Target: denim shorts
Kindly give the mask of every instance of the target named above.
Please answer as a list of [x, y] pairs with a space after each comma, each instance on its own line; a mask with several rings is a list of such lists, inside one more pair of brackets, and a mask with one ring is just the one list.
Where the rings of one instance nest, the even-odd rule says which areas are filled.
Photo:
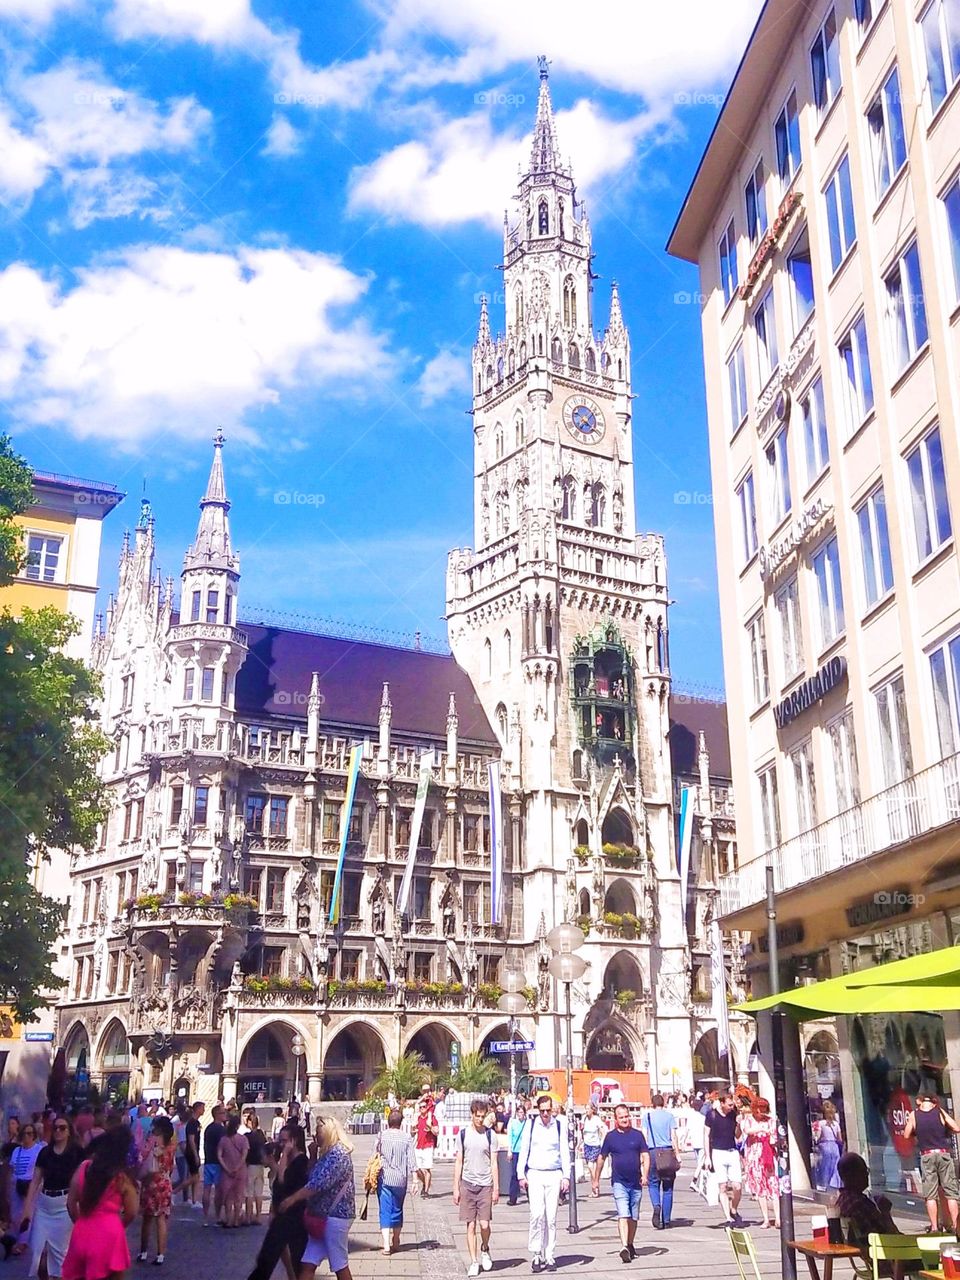
[[222, 1171], [222, 1167], [217, 1163], [205, 1163], [203, 1167], [203, 1185], [216, 1187], [220, 1184]]
[[631, 1218], [635, 1220], [639, 1218], [642, 1196], [642, 1189], [638, 1187], [633, 1188], [618, 1182], [612, 1182], [612, 1191], [616, 1207], [618, 1218], [626, 1219]]
[[601, 1146], [595, 1146], [584, 1143], [583, 1148], [583, 1155], [584, 1159], [587, 1163], [591, 1163], [598, 1159], [600, 1154]]

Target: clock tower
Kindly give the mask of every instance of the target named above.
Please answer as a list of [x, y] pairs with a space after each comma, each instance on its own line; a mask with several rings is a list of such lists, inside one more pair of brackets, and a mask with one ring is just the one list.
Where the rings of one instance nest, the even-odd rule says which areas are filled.
[[[595, 330], [592, 233], [586, 210], [558, 147], [545, 58], [540, 59], [539, 95], [529, 162], [520, 180], [513, 215], [504, 215], [501, 314], [483, 300], [473, 357], [474, 547], [454, 549], [447, 564], [447, 621], [452, 652], [469, 674], [500, 740], [511, 816], [514, 925], [520, 920], [516, 894], [522, 890], [524, 929], [589, 916], [602, 933], [604, 916], [618, 911], [610, 902], [610, 848], [633, 849], [636, 862], [620, 914], [660, 916], [638, 979], [653, 1001], [664, 966], [672, 980], [665, 993], [682, 989], [685, 939], [674, 850], [668, 708], [669, 688], [666, 564], [662, 537], [636, 532], [629, 341], [616, 284], [611, 285], [608, 322], [602, 333]], [[686, 1009], [664, 1007], [650, 1027], [655, 1042], [661, 1018], [678, 1018], [667, 1052], [680, 1062], [688, 1057]], [[596, 955], [593, 979], [603, 982], [603, 955]]]

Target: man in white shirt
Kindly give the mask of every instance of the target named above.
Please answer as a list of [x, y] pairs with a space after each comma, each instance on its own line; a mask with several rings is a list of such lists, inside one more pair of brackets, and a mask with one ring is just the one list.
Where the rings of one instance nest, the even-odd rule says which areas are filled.
[[537, 1100], [537, 1115], [527, 1120], [518, 1155], [517, 1170], [520, 1187], [527, 1192], [530, 1207], [529, 1248], [532, 1255], [532, 1271], [556, 1270], [555, 1251], [558, 1207], [561, 1194], [570, 1190], [570, 1158], [566, 1117], [554, 1116], [552, 1098], [542, 1094]]

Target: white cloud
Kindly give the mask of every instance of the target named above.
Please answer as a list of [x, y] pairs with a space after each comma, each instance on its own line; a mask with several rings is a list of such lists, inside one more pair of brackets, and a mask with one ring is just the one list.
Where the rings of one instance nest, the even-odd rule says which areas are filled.
[[[373, 209], [390, 217], [440, 227], [477, 218], [497, 227], [502, 223], [505, 201], [515, 188], [518, 162], [529, 158], [530, 135], [495, 134], [490, 113], [485, 111], [441, 124], [425, 140], [405, 142], [354, 173], [350, 201], [351, 210]], [[647, 112], [621, 122], [606, 118], [591, 101], [581, 100], [572, 110], [557, 114], [557, 131], [562, 153], [571, 157], [581, 195], [597, 189], [604, 180], [628, 163], [639, 140], [655, 129], [660, 117]]]
[[30, 197], [44, 182], [50, 166], [50, 157], [45, 147], [16, 128], [7, 112], [0, 109], [0, 195], [7, 199], [19, 200]]
[[267, 135], [267, 139], [262, 154], [276, 157], [285, 158], [295, 155], [299, 151], [302, 141], [301, 135], [294, 127], [285, 116], [275, 113]]
[[458, 392], [463, 396], [469, 392], [471, 375], [469, 363], [465, 355], [456, 353], [447, 347], [439, 351], [425, 366], [416, 386], [421, 405], [428, 407], [443, 399], [452, 392]]
[[244, 416], [297, 390], [329, 380], [362, 385], [391, 369], [383, 338], [358, 319], [338, 319], [340, 309], [357, 303], [369, 283], [326, 255], [284, 249], [243, 248], [235, 253], [187, 251], [171, 247], [139, 247], [83, 271], [71, 290], [24, 264], [13, 264], [0, 275], [0, 395], [25, 421], [131, 445], [150, 435], [193, 437], [215, 420], [253, 433]]
[[249, 0], [175, 0], [115, 0], [112, 16], [112, 23], [120, 37], [125, 39], [148, 38], [187, 39], [222, 47], [236, 47], [246, 43], [256, 46], [269, 37], [269, 30], [252, 13]]
[[8, 18], [24, 20], [33, 25], [45, 25], [60, 11], [76, 7], [80, 0], [0, 0], [0, 18]]

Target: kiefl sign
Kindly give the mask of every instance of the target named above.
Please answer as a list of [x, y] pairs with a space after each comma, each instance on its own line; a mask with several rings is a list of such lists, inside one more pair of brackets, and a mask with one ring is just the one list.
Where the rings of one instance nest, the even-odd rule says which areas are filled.
[[804, 681], [774, 708], [774, 715], [777, 728], [782, 729], [821, 700], [830, 692], [840, 684], [847, 674], [847, 661], [843, 656], [837, 656], [827, 662], [811, 677]]

